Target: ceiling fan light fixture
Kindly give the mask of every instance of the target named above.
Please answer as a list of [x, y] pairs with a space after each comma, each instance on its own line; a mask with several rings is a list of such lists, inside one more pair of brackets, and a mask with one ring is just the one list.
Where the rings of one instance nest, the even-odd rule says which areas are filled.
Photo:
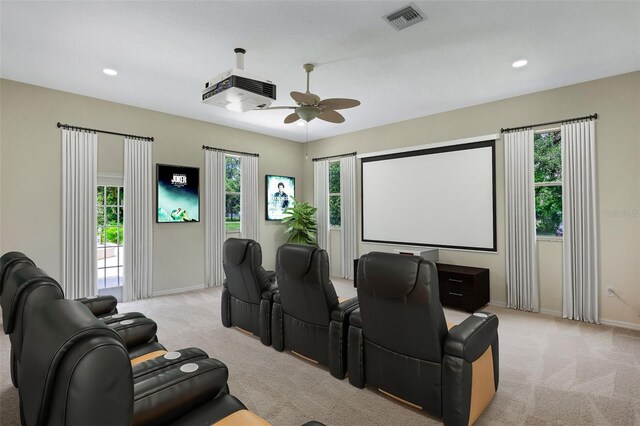
[[316, 106], [311, 105], [299, 106], [296, 110], [295, 110], [299, 117], [304, 121], [309, 122], [317, 117], [322, 111], [322, 109]]

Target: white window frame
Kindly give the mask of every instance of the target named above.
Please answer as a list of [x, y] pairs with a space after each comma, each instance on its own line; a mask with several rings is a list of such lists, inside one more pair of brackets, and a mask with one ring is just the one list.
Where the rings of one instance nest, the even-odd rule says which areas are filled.
[[[241, 231], [239, 227], [238, 230], [227, 230], [226, 226], [227, 222], [226, 201], [227, 195], [236, 195], [241, 198], [242, 187], [241, 176], [242, 163], [240, 155], [225, 154], [225, 216], [224, 214], [225, 222], [225, 232], [227, 236], [234, 235], [240, 235]], [[240, 192], [227, 192], [226, 187], [226, 162], [228, 158], [236, 158], [239, 160], [240, 176]], [[239, 225], [241, 225], [242, 219], [242, 205], [240, 205], [240, 219], [238, 222]]]
[[[120, 231], [117, 234], [117, 243], [116, 250], [117, 264], [114, 266], [106, 266], [106, 252], [107, 248], [106, 233], [106, 211], [108, 207], [115, 207], [117, 210], [117, 225], [114, 226], [121, 229], [124, 236], [124, 199], [120, 199], [120, 189], [124, 189], [122, 178], [117, 176], [104, 176], [100, 175], [98, 180], [98, 184], [96, 188], [96, 207], [103, 207], [103, 219], [102, 228], [105, 235], [105, 242], [98, 245], [98, 249], [103, 249], [104, 256], [104, 266], [97, 266], [97, 273], [101, 270], [105, 272], [101, 283], [106, 284], [106, 273], [108, 269], [116, 269], [118, 280], [118, 287], [124, 288], [124, 273], [120, 274], [120, 270], [124, 270], [124, 256], [120, 257], [120, 247], [123, 247], [123, 242], [119, 240]], [[107, 204], [106, 190], [109, 186], [117, 188], [117, 205]], [[103, 187], [103, 200], [102, 204], [98, 204], [97, 199], [97, 192], [99, 187]], [[96, 284], [99, 292], [100, 288], [100, 279]], [[120, 217], [120, 212], [122, 208], [122, 217]], [[105, 290], [106, 286], [101, 288]], [[108, 226], [113, 228], [113, 225]], [[98, 229], [95, 230], [97, 234]]]
[[[560, 186], [564, 192], [562, 181], [554, 181], [552, 182], [534, 182], [534, 192], [536, 188], [543, 187]], [[556, 236], [542, 235], [538, 235], [536, 229], [536, 241], [549, 241], [562, 242], [564, 237]], [[552, 128], [534, 131], [534, 135], [536, 134], [556, 132], [560, 132], [560, 128], [558, 127], [556, 128]], [[563, 206], [563, 218], [564, 216], [564, 204]], [[535, 160], [535, 149], [534, 151], [534, 162]], [[562, 164], [562, 157], [561, 159], [561, 166]], [[536, 199], [537, 202], [537, 196]]]

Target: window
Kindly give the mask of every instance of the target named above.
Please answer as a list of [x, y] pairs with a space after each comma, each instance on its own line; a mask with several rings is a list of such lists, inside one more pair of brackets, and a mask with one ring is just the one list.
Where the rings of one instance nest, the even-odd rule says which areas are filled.
[[534, 176], [536, 215], [536, 233], [538, 237], [563, 237], [562, 186], [562, 179], [561, 134], [559, 130], [536, 133], [534, 137]]
[[334, 161], [329, 163], [329, 209], [330, 227], [341, 227], [341, 206], [340, 183], [340, 161]]
[[236, 156], [227, 155], [225, 162], [225, 228], [227, 233], [240, 233], [241, 208], [241, 175], [240, 171], [241, 163], [240, 158]]
[[119, 186], [98, 185], [97, 190], [97, 278], [98, 295], [113, 295], [120, 301], [122, 297], [122, 288], [124, 280], [123, 266], [124, 260], [123, 246], [124, 238], [123, 212], [124, 188]]

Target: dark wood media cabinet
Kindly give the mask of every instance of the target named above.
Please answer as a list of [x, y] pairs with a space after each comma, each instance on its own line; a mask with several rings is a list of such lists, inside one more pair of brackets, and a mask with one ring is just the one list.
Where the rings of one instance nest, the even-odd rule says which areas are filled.
[[472, 313], [490, 302], [489, 269], [445, 264], [437, 263], [440, 298], [442, 305], [465, 310]]

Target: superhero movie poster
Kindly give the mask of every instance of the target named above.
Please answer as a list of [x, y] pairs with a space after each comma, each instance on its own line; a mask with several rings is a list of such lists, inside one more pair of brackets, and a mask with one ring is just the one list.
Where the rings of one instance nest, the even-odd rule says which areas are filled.
[[157, 223], [199, 222], [199, 168], [161, 164], [157, 164]]

